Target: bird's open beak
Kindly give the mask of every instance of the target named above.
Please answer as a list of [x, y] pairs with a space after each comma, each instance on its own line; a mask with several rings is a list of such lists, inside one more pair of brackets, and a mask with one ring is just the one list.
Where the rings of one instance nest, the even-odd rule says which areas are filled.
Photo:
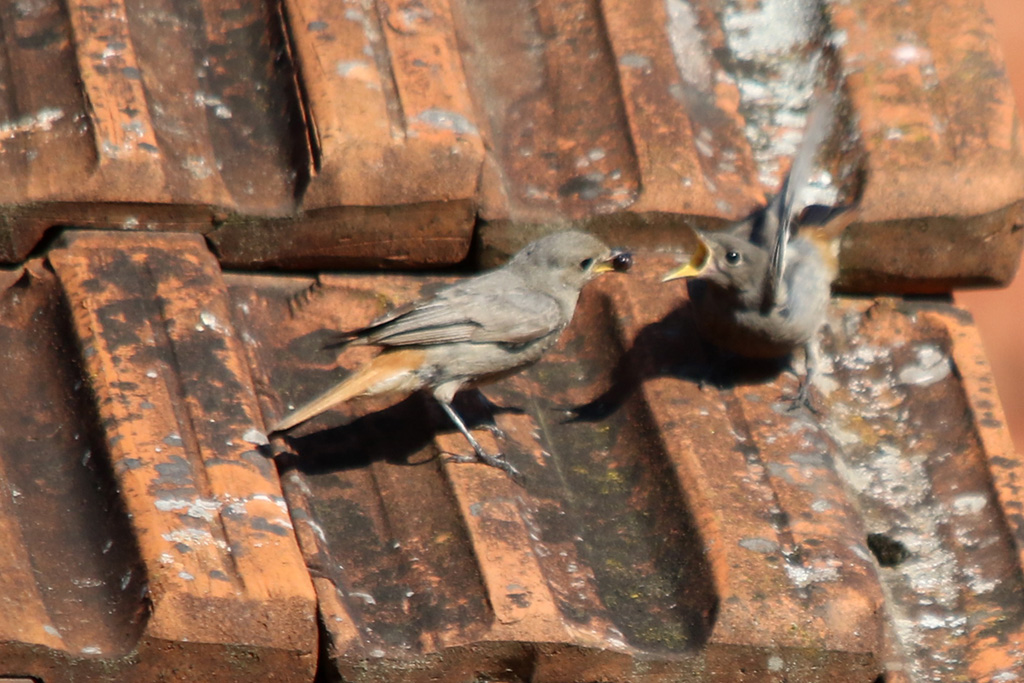
[[610, 272], [625, 272], [629, 270], [632, 265], [633, 260], [632, 256], [629, 252], [619, 251], [613, 251], [609, 257], [595, 264], [592, 269], [594, 273], [599, 274]]
[[689, 278], [699, 276], [707, 268], [710, 261], [711, 251], [704, 240], [698, 237], [697, 241], [697, 245], [688, 262], [671, 271], [663, 277], [662, 282], [683, 278]]

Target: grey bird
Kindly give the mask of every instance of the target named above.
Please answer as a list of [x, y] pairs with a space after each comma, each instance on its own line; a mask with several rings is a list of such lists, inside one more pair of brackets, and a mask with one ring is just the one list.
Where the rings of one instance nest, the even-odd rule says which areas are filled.
[[665, 275], [663, 282], [685, 277], [699, 334], [714, 346], [745, 358], [784, 358], [800, 347], [805, 350], [806, 372], [793, 405], [809, 405], [809, 381], [813, 366], [813, 347], [811, 343], [825, 321], [833, 282], [837, 273], [837, 261], [831, 250], [832, 242], [854, 218], [864, 177], [858, 169], [855, 179], [854, 201], [842, 207], [811, 207], [809, 187], [815, 161], [835, 122], [836, 92], [819, 98], [809, 113], [807, 127], [782, 188], [765, 209], [721, 232], [697, 232], [697, 244], [689, 261]]
[[473, 449], [477, 460], [501, 469], [518, 480], [522, 475], [500, 455], [488, 454], [477, 442], [451, 404], [458, 391], [505, 377], [539, 360], [571, 322], [582, 287], [602, 273], [628, 270], [632, 262], [631, 254], [613, 250], [588, 233], [570, 230], [550, 234], [527, 245], [501, 267], [445, 287], [431, 297], [396, 308], [363, 328], [340, 334], [337, 345], [378, 345], [385, 350], [335, 386], [292, 412], [272, 427], [272, 433], [285, 431], [338, 404], [358, 397], [429, 390]]

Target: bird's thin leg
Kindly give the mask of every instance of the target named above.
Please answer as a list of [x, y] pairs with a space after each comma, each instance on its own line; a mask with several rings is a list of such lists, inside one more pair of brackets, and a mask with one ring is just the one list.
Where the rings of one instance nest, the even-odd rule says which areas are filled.
[[487, 453], [471, 434], [450, 403], [439, 398], [438, 401], [451, 420], [473, 448], [477, 458], [481, 462], [504, 471], [516, 481], [520, 481], [524, 478], [521, 473], [501, 456], [494, 456]]
[[790, 399], [789, 411], [805, 407], [816, 415], [820, 412], [813, 404], [811, 392], [812, 377], [817, 365], [816, 360], [816, 349], [813, 339], [804, 345], [804, 373], [797, 372], [799, 384], [797, 394]]

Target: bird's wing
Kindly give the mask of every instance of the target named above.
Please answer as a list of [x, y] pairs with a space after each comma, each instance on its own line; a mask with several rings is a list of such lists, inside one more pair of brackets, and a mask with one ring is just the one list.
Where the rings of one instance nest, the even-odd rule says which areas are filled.
[[393, 309], [375, 319], [368, 326], [343, 331], [331, 332], [323, 346], [324, 349], [341, 349], [349, 345], [373, 343], [369, 337], [392, 321], [414, 310], [418, 302], [409, 302]]
[[[766, 222], [773, 222], [775, 230], [769, 248], [769, 256], [767, 267], [762, 286], [761, 311], [766, 313], [775, 306], [781, 286], [782, 277], [784, 269], [787, 244], [790, 238], [792, 223], [792, 215], [787, 209], [784, 199], [775, 199], [768, 208], [768, 214], [765, 218]], [[784, 197], [784, 193], [780, 193], [779, 197]], [[789, 176], [785, 185], [789, 184]]]
[[463, 342], [523, 344], [545, 336], [557, 330], [567, 322], [556, 298], [507, 278], [477, 278], [472, 281], [443, 290], [434, 297], [416, 304], [396, 315], [389, 315], [362, 333], [365, 342], [387, 346], [426, 345], [454, 342]]
[[770, 250], [767, 271], [762, 286], [762, 311], [768, 311], [775, 305], [781, 285], [785, 263], [786, 248], [796, 221], [808, 203], [807, 192], [816, 160], [833, 126], [839, 94], [832, 90], [817, 94], [808, 114], [805, 131], [781, 190], [768, 209], [769, 213], [765, 220], [776, 222], [775, 234], [769, 236], [768, 246]]

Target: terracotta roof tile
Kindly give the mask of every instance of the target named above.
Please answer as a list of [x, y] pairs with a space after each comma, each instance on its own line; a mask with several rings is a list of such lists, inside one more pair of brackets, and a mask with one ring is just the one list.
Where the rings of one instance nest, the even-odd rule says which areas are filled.
[[309, 680], [316, 665], [315, 599], [273, 464], [257, 450], [263, 436], [254, 392], [218, 265], [197, 235], [80, 233], [42, 262], [32, 261], [3, 295], [6, 399], [2, 440], [4, 488], [2, 538], [7, 602], [0, 625], [5, 636], [0, 674], [27, 671], [45, 681], [71, 680], [74, 671], [92, 679], [153, 680], [171, 670], [176, 679], [238, 680], [269, 675], [285, 680]]
[[[346, 680], [427, 680], [436, 675], [543, 676], [571, 669], [601, 680], [648, 680], [744, 669], [751, 674], [872, 681], [882, 671], [964, 676], [983, 666], [996, 673], [1018, 657], [1011, 595], [1019, 589], [1017, 544], [1001, 530], [1022, 498], [1011, 474], [1020, 464], [1009, 444], [976, 336], [963, 314], [944, 303], [837, 299], [825, 337], [826, 367], [818, 383], [821, 415], [786, 411], [783, 397], [796, 387], [793, 375], [741, 375], [722, 389], [694, 382], [707, 368], [679, 290], [656, 282], [672, 260], [646, 252], [637, 258], [636, 275], [604, 281], [586, 292], [566, 340], [534, 368], [486, 389], [488, 397], [523, 414], [499, 409], [497, 421], [510, 438], [506, 443], [477, 432], [490, 448], [503, 447], [529, 480], [524, 490], [490, 468], [443, 461], [466, 447], [427, 399], [343, 406], [302, 428], [283, 460], [285, 489], [321, 599], [329, 659]], [[322, 276], [293, 314], [288, 304], [310, 281], [229, 277], [253, 360], [282, 398], [267, 398], [271, 418], [336, 380], [333, 355], [315, 352], [326, 329], [361, 325], [391, 304], [412, 298], [433, 282], [420, 277]], [[364, 359], [368, 349], [355, 349], [338, 360], [349, 371]], [[479, 422], [487, 415], [469, 396], [463, 406]], [[986, 484], [990, 465], [997, 479], [995, 492]], [[578, 419], [564, 408], [583, 406]]]
[[[640, 251], [634, 274], [608, 279], [587, 290], [565, 340], [535, 367], [486, 389], [508, 440], [477, 432], [488, 448], [503, 448], [528, 478], [525, 489], [491, 468], [445, 461], [466, 447], [427, 398], [347, 405], [304, 426], [274, 464], [261, 440], [262, 425], [338, 378], [335, 357], [318, 349], [327, 330], [355, 326], [440, 282], [423, 276], [323, 275], [317, 279], [221, 273], [200, 238], [188, 235], [73, 233], [47, 258], [8, 275], [2, 300], [8, 385], [26, 388], [6, 396], [0, 462], [8, 491], [0, 534], [10, 587], [3, 661], [47, 680], [63, 680], [70, 668], [148, 679], [169, 668], [177, 680], [263, 676], [309, 681], [318, 649], [311, 581], [324, 626], [320, 664], [351, 680], [421, 680], [466, 675], [527, 679], [579, 675], [605, 680], [666, 680], [743, 670], [768, 680], [776, 674], [869, 682], [879, 675], [996, 675], [1020, 663], [1013, 595], [1019, 591], [1019, 459], [1011, 447], [976, 333], [960, 311], [944, 303], [837, 298], [823, 339], [824, 364], [816, 386], [820, 414], [785, 410], [793, 374], [741, 372], [701, 385], [709, 367], [678, 287], [657, 283], [673, 258]], [[461, 399], [475, 429], [489, 412], [469, 394]], [[343, 353], [340, 368], [353, 368], [371, 349]], [[245, 667], [229, 664], [231, 652], [249, 653]]]
[[685, 245], [688, 226], [715, 227], [746, 214], [775, 191], [801, 130], [807, 98], [823, 72], [841, 84], [846, 100], [832, 181], [842, 195], [846, 177], [863, 167], [869, 173], [861, 220], [850, 228], [841, 244], [842, 287], [861, 291], [934, 292], [969, 284], [1005, 282], [1013, 275], [1021, 248], [1022, 135], [994, 36], [978, 0], [942, 4], [923, 0], [892, 6], [863, 1], [795, 5], [781, 18], [776, 4], [716, 8], [712, 3], [509, 2], [496, 5], [443, 0], [407, 4], [287, 0], [279, 6], [254, 0], [157, 7], [79, 0], [63, 6], [25, 2], [2, 9], [8, 53], [0, 66], [0, 84], [13, 95], [0, 104], [0, 164], [9, 180], [0, 193], [5, 219], [0, 257], [17, 263], [56, 225], [196, 231], [207, 235], [222, 262], [237, 267], [419, 267], [462, 262], [475, 232], [487, 262], [509, 252], [552, 223], [583, 225], [636, 246]]
[[[194, 2], [0, 3], [0, 173], [0, 258], [16, 265], [0, 269], [0, 343], [5, 391], [0, 404], [0, 677], [70, 680], [633, 681], [1007, 680], [1024, 666], [1020, 458], [1013, 450], [978, 335], [966, 314], [940, 299], [835, 298], [824, 333], [814, 412], [786, 410], [797, 379], [786, 367], [726, 368], [699, 343], [681, 286], [659, 283], [691, 226], [718, 227], [756, 208], [775, 189], [802, 130], [805, 103], [822, 72], [842, 84], [843, 116], [827, 183], [840, 195], [867, 169], [862, 215], [841, 240], [842, 288], [874, 292], [930, 292], [1011, 278], [1021, 251], [1022, 136], [992, 34], [977, 0], [801, 3], [621, 2], [361, 2], [226, 0]], [[591, 285], [566, 336], [538, 365], [485, 389], [490, 406], [467, 391], [459, 405], [485, 446], [503, 450], [528, 479], [522, 488], [494, 469], [448, 460], [467, 446], [428, 397], [347, 404], [266, 445], [264, 426], [365, 360], [374, 350], [322, 351], [329, 330], [352, 329], [458, 275], [385, 273], [255, 274], [249, 268], [416, 268], [495, 263], [538, 232], [571, 223], [636, 249], [635, 271]], [[484, 430], [492, 412], [506, 439]]]

